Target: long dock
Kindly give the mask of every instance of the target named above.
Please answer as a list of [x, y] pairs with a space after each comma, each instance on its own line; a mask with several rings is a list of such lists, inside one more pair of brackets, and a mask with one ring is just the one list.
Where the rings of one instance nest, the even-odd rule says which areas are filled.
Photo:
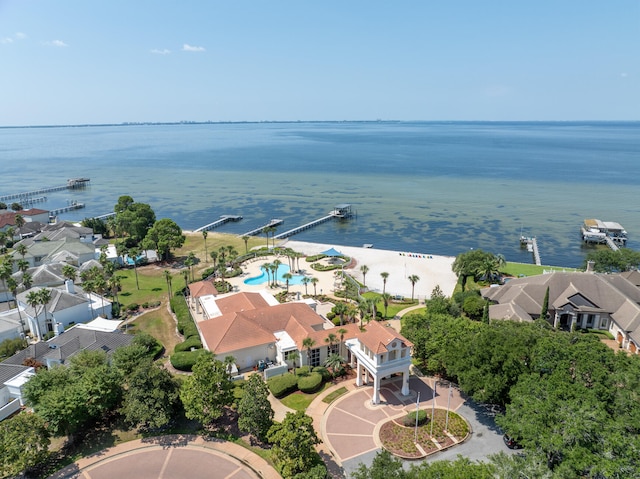
[[49, 211], [49, 215], [52, 216], [56, 216], [62, 213], [63, 213], [84, 208], [86, 204], [82, 203], [73, 203], [70, 205], [65, 207], [52, 210]]
[[259, 234], [262, 233], [265, 228], [278, 226], [284, 222], [284, 220], [282, 219], [271, 219], [269, 223], [260, 227], [254, 229], [245, 233], [241, 236], [254, 236]]
[[284, 239], [303, 231], [335, 218], [342, 219], [350, 219], [353, 215], [350, 204], [341, 204], [334, 207], [334, 209], [327, 215], [305, 224], [287, 231], [275, 236], [274, 239]]
[[72, 179], [69, 179], [65, 185], [61, 185], [42, 188], [37, 190], [1, 196], [0, 197], [0, 201], [4, 201], [16, 199], [25, 199], [34, 196], [41, 195], [45, 193], [59, 191], [67, 189], [77, 189], [86, 187], [86, 186], [90, 180], [89, 178], [76, 178]]
[[219, 219], [213, 222], [198, 228], [193, 231], [197, 232], [208, 231], [218, 227], [228, 222], [233, 221], [239, 221], [244, 217], [237, 215], [221, 215]]
[[98, 219], [103, 220], [112, 217], [116, 216], [116, 214], [115, 212], [111, 212], [111, 213], [104, 214], [99, 216], [95, 216], [94, 219]]
[[536, 237], [527, 237], [521, 236], [520, 240], [521, 244], [526, 245], [529, 252], [532, 252], [535, 264], [539, 266], [541, 265], [541, 260]]

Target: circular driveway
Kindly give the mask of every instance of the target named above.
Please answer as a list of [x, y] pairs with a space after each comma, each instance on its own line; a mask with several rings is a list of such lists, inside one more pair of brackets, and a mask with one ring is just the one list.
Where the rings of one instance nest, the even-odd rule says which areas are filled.
[[119, 445], [82, 459], [53, 475], [48, 479], [102, 479], [125, 478], [148, 479], [179, 479], [187, 477], [191, 479], [202, 479], [214, 477], [232, 477], [236, 479], [271, 479], [280, 478], [276, 471], [261, 458], [242, 447], [232, 443], [214, 440], [209, 441], [197, 436], [165, 436], [161, 437], [133, 441]]
[[[401, 379], [383, 382], [381, 386], [381, 398], [383, 404], [371, 405], [372, 386], [362, 386], [351, 391], [335, 401], [327, 408], [322, 418], [322, 439], [332, 455], [343, 468], [347, 475], [358, 468], [360, 463], [370, 466], [375, 456], [382, 446], [378, 438], [378, 432], [381, 425], [389, 419], [400, 417], [415, 409], [419, 394], [420, 409], [427, 409], [433, 405], [434, 379], [410, 376], [410, 395], [404, 398], [400, 393]], [[430, 455], [423, 460], [435, 460], [454, 459], [459, 455], [474, 460], [486, 460], [489, 455], [502, 451], [512, 453], [502, 442], [502, 434], [494, 420], [495, 413], [488, 408], [463, 397], [457, 388], [453, 387], [450, 395], [448, 385], [438, 384], [435, 388], [435, 406], [439, 408], [449, 407], [467, 420], [471, 427], [472, 432], [465, 442]]]

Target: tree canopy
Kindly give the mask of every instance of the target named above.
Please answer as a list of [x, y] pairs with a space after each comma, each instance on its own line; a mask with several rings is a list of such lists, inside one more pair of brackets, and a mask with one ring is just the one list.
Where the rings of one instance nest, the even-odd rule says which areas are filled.
[[116, 228], [116, 235], [124, 235], [128, 236], [133, 244], [139, 244], [146, 236], [148, 231], [154, 224], [156, 220], [155, 213], [148, 204], [135, 202], [131, 196], [126, 195], [120, 197], [114, 208], [116, 215], [114, 223]]
[[171, 219], [165, 218], [155, 222], [152, 228], [148, 230], [143, 244], [145, 248], [154, 249], [160, 258], [169, 260], [172, 249], [180, 248], [184, 243], [186, 238], [182, 233], [181, 228]]
[[486, 252], [480, 249], [477, 249], [458, 254], [452, 265], [453, 272], [457, 274], [461, 283], [463, 292], [464, 291], [468, 277], [473, 277], [476, 279], [483, 277], [489, 282], [499, 274], [499, 268], [505, 264], [503, 255], [496, 255], [492, 253]]
[[594, 261], [594, 272], [611, 273], [622, 272], [639, 269], [640, 267], [640, 252], [627, 248], [621, 248], [616, 251], [608, 249], [603, 249], [588, 253], [582, 266], [586, 270], [587, 262]]
[[39, 415], [24, 412], [0, 422], [0, 477], [16, 477], [26, 470], [43, 462], [48, 454], [48, 447], [50, 443], [49, 434], [44, 421]]
[[322, 463], [321, 459], [314, 446], [321, 442], [317, 436], [313, 426], [312, 418], [300, 411], [293, 413], [287, 413], [282, 423], [275, 423], [268, 432], [268, 439], [273, 444], [272, 457], [278, 469], [284, 478], [289, 478], [309, 470], [315, 466]]
[[269, 392], [266, 384], [260, 375], [254, 374], [249, 377], [244, 387], [244, 394], [238, 404], [238, 412], [239, 416], [238, 425], [241, 431], [244, 431], [254, 435], [261, 440], [265, 440], [269, 430], [273, 424], [274, 412], [268, 399]]

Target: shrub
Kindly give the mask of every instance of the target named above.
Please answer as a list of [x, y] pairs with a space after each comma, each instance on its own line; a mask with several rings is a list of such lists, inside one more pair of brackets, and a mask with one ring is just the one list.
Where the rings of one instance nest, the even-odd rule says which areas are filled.
[[136, 303], [132, 303], [128, 305], [127, 305], [126, 309], [131, 312], [136, 311], [138, 310], [140, 306]]
[[174, 347], [174, 352], [189, 351], [192, 349], [190, 348], [201, 349], [202, 347], [202, 343], [199, 336], [192, 336], [188, 338], [183, 342], [178, 344]]
[[411, 426], [415, 426], [416, 422], [416, 414], [417, 414], [418, 418], [418, 425], [424, 424], [427, 420], [427, 414], [425, 410], [418, 410], [417, 413], [414, 410], [406, 415], [403, 420], [404, 425], [408, 427]]
[[312, 369], [308, 366], [302, 366], [298, 368], [297, 368], [295, 372], [296, 375], [299, 376], [307, 376], [310, 374], [311, 370]]
[[340, 326], [340, 317], [335, 317], [331, 320], [332, 322], [335, 326]]
[[336, 316], [336, 313], [332, 311], [330, 311], [326, 314], [326, 318], [329, 320], [333, 320]]
[[312, 372], [321, 374], [321, 377], [322, 375], [324, 381], [327, 381], [331, 379], [331, 374], [327, 368], [322, 366], [318, 366], [313, 368]]
[[298, 389], [304, 393], [311, 393], [316, 392], [323, 383], [323, 379], [322, 375], [318, 372], [313, 372], [306, 376], [299, 377], [297, 383]]
[[283, 374], [285, 375], [278, 376], [271, 378], [267, 381], [267, 385], [272, 394], [276, 397], [279, 398], [297, 390], [298, 377], [294, 375], [290, 374]]
[[147, 302], [143, 302], [145, 303], [141, 303], [143, 304], [141, 305], [143, 309], [145, 309], [149, 308], [149, 303]]
[[197, 360], [200, 355], [206, 353], [206, 350], [202, 349], [198, 349], [194, 351], [189, 351], [177, 352], [170, 356], [170, 360], [173, 367], [179, 370], [184, 371], [191, 371], [193, 366]]

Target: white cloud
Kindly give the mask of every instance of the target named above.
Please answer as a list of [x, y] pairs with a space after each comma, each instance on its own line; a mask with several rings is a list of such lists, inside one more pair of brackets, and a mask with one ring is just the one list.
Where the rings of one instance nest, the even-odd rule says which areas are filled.
[[153, 54], [166, 55], [170, 54], [171, 52], [170, 50], [166, 49], [152, 49], [150, 52]]
[[52, 40], [54, 41], [50, 41], [44, 42], [44, 45], [58, 47], [68, 47], [68, 45], [64, 42], [60, 40]]
[[7, 37], [0, 39], [0, 43], [5, 44], [10, 44], [14, 42], [16, 40], [22, 40], [28, 37], [27, 36], [27, 35], [21, 32], [17, 32], [11, 37]]
[[14, 39], [10, 37], [7, 37], [0, 39], [0, 43], [4, 44], [8, 44], [13, 43]]
[[21, 32], [17, 32], [15, 35], [15, 38], [18, 39], [23, 39], [27, 38], [27, 35]]
[[182, 48], [182, 51], [195, 52], [202, 52], [206, 51], [204, 47], [200, 46], [192, 46], [188, 44], [184, 44]]

